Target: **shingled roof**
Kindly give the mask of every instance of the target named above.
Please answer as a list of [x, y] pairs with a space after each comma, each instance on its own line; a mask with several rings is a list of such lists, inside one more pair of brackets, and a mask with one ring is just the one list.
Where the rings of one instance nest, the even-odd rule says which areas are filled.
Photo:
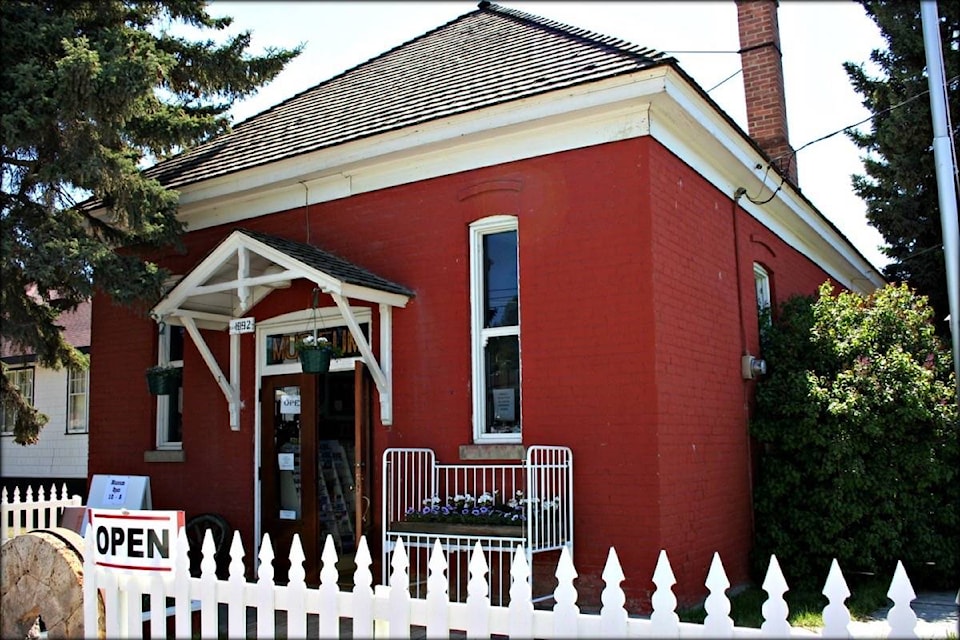
[[310, 267], [328, 274], [344, 282], [407, 296], [415, 295], [410, 289], [381, 277], [336, 255], [311, 245], [270, 235], [247, 229], [237, 229], [236, 231], [265, 244], [294, 258]]
[[231, 131], [148, 169], [145, 174], [175, 188], [409, 126], [673, 62], [658, 51], [482, 1], [479, 8], [332, 78], [236, 125]]

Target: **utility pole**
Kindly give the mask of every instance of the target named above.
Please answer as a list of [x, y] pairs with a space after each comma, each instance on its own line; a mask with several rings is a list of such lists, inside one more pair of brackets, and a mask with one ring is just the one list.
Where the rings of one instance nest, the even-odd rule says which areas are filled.
[[921, 15], [934, 136], [933, 142], [948, 293], [950, 328], [957, 397], [960, 404], [960, 226], [957, 207], [956, 174], [949, 127], [938, 12], [936, 0], [921, 0]]

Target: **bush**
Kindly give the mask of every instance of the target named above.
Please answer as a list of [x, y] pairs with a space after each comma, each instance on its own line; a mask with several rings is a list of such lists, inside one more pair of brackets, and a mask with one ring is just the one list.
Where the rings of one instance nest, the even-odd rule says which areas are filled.
[[958, 412], [950, 352], [936, 336], [927, 302], [903, 285], [887, 286], [866, 297], [846, 291], [835, 296], [829, 283], [821, 286], [818, 298], [796, 297], [782, 305], [777, 321], [765, 330], [762, 342], [770, 374], [758, 384], [756, 413], [750, 428], [759, 448], [755, 494], [754, 572], [762, 576], [771, 554], [775, 553], [791, 586], [822, 586], [833, 557], [844, 572], [866, 572], [891, 577], [899, 558], [915, 584], [955, 587], [960, 546], [960, 479], [956, 478], [960, 460]]

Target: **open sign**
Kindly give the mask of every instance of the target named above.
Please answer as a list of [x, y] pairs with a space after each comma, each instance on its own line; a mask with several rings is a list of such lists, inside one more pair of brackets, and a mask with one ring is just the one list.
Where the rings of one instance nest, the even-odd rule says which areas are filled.
[[176, 560], [178, 531], [184, 526], [184, 511], [114, 510], [88, 509], [89, 525], [92, 529], [94, 560], [95, 565], [111, 568], [144, 571], [172, 571]]

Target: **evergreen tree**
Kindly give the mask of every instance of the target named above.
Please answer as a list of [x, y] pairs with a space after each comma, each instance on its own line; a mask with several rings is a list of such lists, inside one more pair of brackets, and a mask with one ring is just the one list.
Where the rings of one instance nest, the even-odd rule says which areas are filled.
[[[200, 41], [174, 34], [172, 28], [188, 27], [206, 36], [226, 29], [232, 19], [211, 17], [201, 0], [3, 0], [0, 4], [0, 139], [2, 196], [0, 202], [0, 339], [36, 356], [37, 363], [46, 367], [85, 366], [85, 357], [64, 341], [57, 323], [59, 314], [90, 298], [96, 286], [121, 305], [153, 300], [159, 296], [165, 273], [132, 249], [174, 245], [184, 228], [177, 218], [178, 194], [141, 174], [143, 165], [203, 141], [227, 129], [232, 101], [250, 94], [275, 77], [301, 49], [268, 49], [260, 56], [249, 55], [250, 33]], [[14, 430], [16, 443], [35, 443], [45, 418], [30, 408], [9, 381], [4, 366], [0, 378], [0, 401], [18, 409]]]
[[[883, 236], [888, 246], [883, 251], [892, 260], [884, 272], [888, 280], [908, 283], [928, 299], [935, 312], [935, 327], [942, 336], [948, 335], [949, 325], [943, 321], [949, 310], [937, 183], [932, 148], [933, 133], [919, 2], [903, 2], [899, 0], [861, 0], [861, 4], [880, 29], [887, 44], [887, 51], [873, 50], [870, 60], [879, 67], [880, 77], [870, 77], [862, 65], [845, 63], [845, 69], [855, 90], [863, 96], [863, 105], [875, 115], [869, 133], [851, 132], [849, 136], [866, 154], [864, 161], [865, 175], [853, 176], [853, 189], [867, 204], [867, 219]], [[960, 114], [960, 93], [958, 89], [960, 69], [960, 4], [938, 1], [945, 76], [951, 88], [948, 93], [948, 107], [954, 115]], [[954, 122], [953, 135], [958, 131]]]

